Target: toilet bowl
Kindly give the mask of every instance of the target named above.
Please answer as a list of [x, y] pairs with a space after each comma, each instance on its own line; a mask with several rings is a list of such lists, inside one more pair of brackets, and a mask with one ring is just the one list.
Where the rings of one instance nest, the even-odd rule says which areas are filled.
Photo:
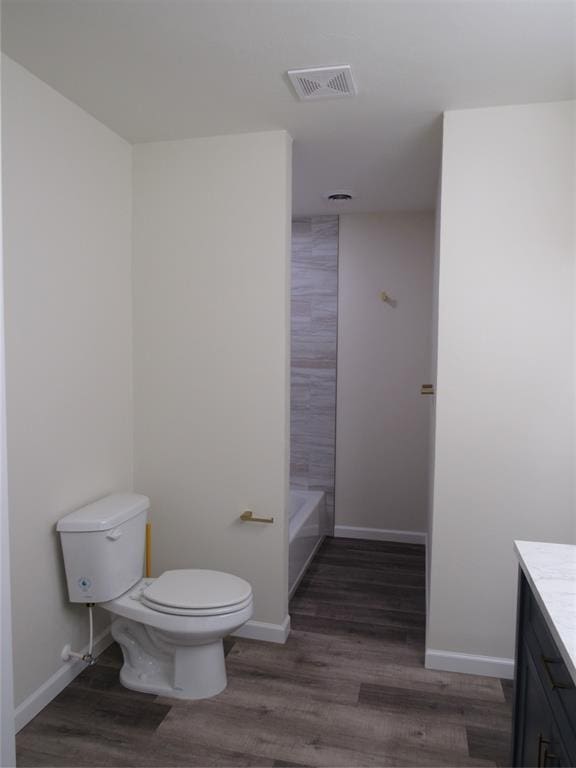
[[226, 673], [222, 638], [241, 627], [253, 614], [252, 585], [237, 576], [219, 571], [195, 569], [165, 571], [159, 578], [143, 578], [145, 527], [150, 503], [148, 497], [137, 494], [112, 494], [65, 516], [57, 524], [63, 551], [70, 602], [100, 605], [113, 615], [112, 635], [121, 647], [124, 658], [119, 680], [128, 688], [154, 694], [186, 699], [201, 699], [216, 695], [226, 687]]
[[238, 629], [251, 618], [253, 611], [252, 587], [246, 581], [230, 574], [215, 571], [193, 570], [166, 571], [157, 579], [143, 579], [125, 594], [101, 605], [115, 617], [111, 629], [112, 635], [123, 651], [124, 663], [120, 673], [120, 680], [124, 686], [134, 690], [183, 699], [199, 699], [211, 697], [225, 689], [227, 682], [223, 644], [223, 638]]

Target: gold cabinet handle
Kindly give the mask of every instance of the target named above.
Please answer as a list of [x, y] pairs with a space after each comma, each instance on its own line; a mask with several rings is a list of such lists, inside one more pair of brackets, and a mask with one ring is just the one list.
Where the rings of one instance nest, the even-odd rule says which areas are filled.
[[433, 395], [435, 394], [434, 385], [432, 384], [423, 384], [421, 387], [421, 394], [424, 395]]
[[249, 510], [244, 512], [240, 515], [240, 519], [244, 522], [271, 523], [275, 522], [274, 521], [274, 517], [258, 517], [254, 516], [253, 512]]

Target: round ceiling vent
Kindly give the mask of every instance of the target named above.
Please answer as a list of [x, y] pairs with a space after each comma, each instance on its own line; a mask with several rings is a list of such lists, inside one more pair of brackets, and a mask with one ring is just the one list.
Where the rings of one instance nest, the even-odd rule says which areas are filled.
[[344, 190], [335, 190], [324, 194], [323, 198], [331, 202], [346, 202], [352, 200], [355, 196], [351, 190]]

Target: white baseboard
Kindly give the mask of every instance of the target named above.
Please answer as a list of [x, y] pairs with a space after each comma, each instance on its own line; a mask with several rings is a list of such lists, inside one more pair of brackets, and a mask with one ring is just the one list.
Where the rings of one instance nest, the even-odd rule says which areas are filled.
[[[87, 667], [86, 663], [79, 659], [63, 663], [60, 669], [56, 672], [35, 691], [26, 698], [15, 710], [15, 731], [19, 731], [29, 722]], [[95, 638], [93, 655], [97, 656], [109, 646], [113, 641], [108, 627]], [[88, 653], [88, 645], [80, 652]]]
[[514, 659], [508, 658], [475, 655], [432, 649], [427, 649], [425, 653], [425, 665], [426, 669], [456, 672], [502, 678], [513, 679], [514, 675]]
[[249, 621], [233, 634], [233, 636], [242, 638], [259, 640], [283, 644], [287, 640], [290, 630], [290, 617], [288, 614], [281, 624], [275, 624], [257, 621]]
[[427, 536], [425, 532], [396, 530], [390, 529], [369, 528], [340, 525], [336, 525], [334, 532], [335, 537], [396, 542], [419, 544], [426, 544], [426, 540]]

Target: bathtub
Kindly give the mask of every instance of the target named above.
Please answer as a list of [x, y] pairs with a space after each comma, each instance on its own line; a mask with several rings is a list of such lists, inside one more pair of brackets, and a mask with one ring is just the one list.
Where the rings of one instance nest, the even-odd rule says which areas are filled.
[[326, 519], [325, 497], [324, 492], [294, 489], [290, 490], [289, 539], [289, 596], [292, 597], [309, 564], [327, 532]]

